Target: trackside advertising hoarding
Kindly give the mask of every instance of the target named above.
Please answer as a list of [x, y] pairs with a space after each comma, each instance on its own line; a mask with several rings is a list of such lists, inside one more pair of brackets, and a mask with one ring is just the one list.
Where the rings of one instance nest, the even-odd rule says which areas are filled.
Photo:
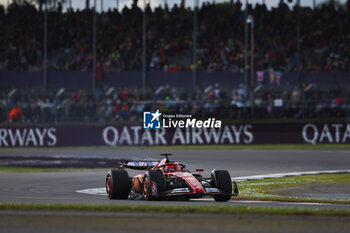
[[0, 147], [49, 147], [72, 146], [148, 146], [175, 145], [206, 145], [251, 144], [295, 144], [350, 143], [350, 123], [279, 123], [263, 124], [255, 123], [253, 124], [223, 124], [218, 127], [182, 127], [170, 128], [162, 127], [158, 129], [146, 129], [141, 125], [125, 125], [121, 124], [113, 125], [67, 125], [37, 126], [35, 125], [22, 127], [12, 126], [4, 126], [0, 127]]

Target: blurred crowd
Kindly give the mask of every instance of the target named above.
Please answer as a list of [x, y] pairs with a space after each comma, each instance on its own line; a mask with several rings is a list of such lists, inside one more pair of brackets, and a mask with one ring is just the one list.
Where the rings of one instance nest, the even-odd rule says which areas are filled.
[[[297, 7], [291, 9], [281, 0], [279, 6], [268, 11], [264, 4], [248, 5], [249, 14], [254, 15], [255, 25], [255, 66], [256, 70], [272, 68], [284, 71], [304, 70], [317, 72], [340, 71], [350, 71], [350, 19], [350, 1], [337, 7], [333, 4], [324, 4], [314, 9], [307, 7], [300, 8], [300, 61], [298, 65], [297, 44]], [[244, 12], [240, 1], [236, 0], [234, 5], [205, 3], [198, 9], [197, 46], [197, 66], [199, 70], [216, 71], [239, 71], [243, 69], [244, 61]], [[193, 69], [192, 59], [193, 35], [193, 10], [175, 5], [171, 10], [167, 7], [147, 8], [147, 69], [159, 71], [180, 71]], [[104, 71], [136, 71], [142, 69], [142, 11], [134, 4], [132, 8], [125, 8], [120, 11], [113, 9], [97, 14], [97, 70], [99, 75]], [[11, 4], [6, 10], [0, 5], [0, 70], [42, 70], [43, 58], [43, 25], [44, 13], [27, 2], [21, 5]], [[92, 24], [93, 14], [92, 10], [68, 10], [63, 12], [62, 5], [58, 4], [56, 8], [49, 9], [47, 14], [48, 30], [47, 40], [48, 56], [48, 70], [73, 70], [86, 71], [92, 69]]]
[[[159, 109], [161, 113], [175, 114], [179, 113], [190, 114], [195, 117], [205, 119], [211, 117], [227, 121], [252, 119], [251, 98], [246, 95], [246, 90], [243, 84], [234, 89], [222, 87], [218, 84], [202, 88], [198, 86], [195, 91], [191, 92], [185, 88], [172, 88], [168, 86], [162, 86], [156, 89], [147, 89], [143, 95], [139, 88], [120, 88], [106, 87], [94, 93], [84, 90], [70, 90], [18, 89], [9, 96], [10, 90], [0, 90], [0, 122], [44, 123], [65, 122], [91, 122], [95, 123], [118, 122], [142, 122], [142, 111]], [[350, 116], [350, 89], [344, 90], [320, 91], [315, 87], [304, 93], [297, 86], [275, 94], [269, 91], [259, 91], [254, 98], [254, 119], [274, 119], [278, 118], [297, 119], [324, 118], [342, 118]]]

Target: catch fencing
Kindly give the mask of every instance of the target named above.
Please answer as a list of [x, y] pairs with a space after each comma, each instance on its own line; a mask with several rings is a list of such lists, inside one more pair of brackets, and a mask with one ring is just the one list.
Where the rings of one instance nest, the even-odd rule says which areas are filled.
[[[330, 90], [336, 88], [343, 89], [350, 86], [350, 72], [334, 72], [324, 73], [302, 72], [298, 79], [298, 72], [285, 72], [278, 86], [277, 82], [271, 84], [267, 73], [264, 80], [261, 84], [265, 90], [274, 90], [289, 89], [298, 86], [311, 84], [316, 85], [319, 90]], [[71, 71], [51, 71], [47, 73], [47, 87], [51, 88], [92, 89], [91, 85], [92, 77], [91, 72]], [[28, 71], [19, 72], [13, 71], [0, 71], [0, 87], [5, 88], [40, 88], [44, 87], [43, 72], [39, 71], [28, 72]], [[244, 84], [244, 73], [240, 72], [204, 72], [198, 72], [197, 84], [203, 87], [218, 84], [224, 87], [237, 87], [241, 84]], [[191, 87], [192, 83], [192, 72], [149, 72], [148, 80], [152, 87], [157, 87], [167, 85], [174, 87]], [[97, 87], [103, 87], [107, 85], [118, 87], [142, 87], [142, 72], [104, 72], [102, 80], [96, 80]]]

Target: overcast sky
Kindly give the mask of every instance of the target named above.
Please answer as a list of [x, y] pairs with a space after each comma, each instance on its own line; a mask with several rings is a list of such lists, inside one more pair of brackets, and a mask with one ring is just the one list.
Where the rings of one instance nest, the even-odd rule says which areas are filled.
[[[97, 10], [100, 11], [101, 9], [101, 1], [103, 1], [103, 10], [107, 10], [109, 8], [115, 8], [117, 4], [118, 0], [97, 0]], [[181, 0], [145, 0], [151, 3], [151, 7], [153, 8], [159, 5], [163, 6], [166, 1], [170, 7], [181, 2]], [[85, 0], [71, 0], [73, 8], [79, 8], [81, 9], [85, 7]], [[278, 5], [279, 0], [265, 0], [266, 5], [270, 10], [270, 8]], [[126, 5], [126, 6], [130, 7], [132, 3], [132, 0], [119, 0], [119, 7], [122, 8]], [[313, 6], [313, 0], [301, 0], [301, 6]], [[186, 7], [193, 7], [194, 0], [185, 0], [186, 4]], [[254, 5], [257, 3], [262, 3], [264, 0], [247, 0]], [[8, 2], [12, 3], [12, 0], [0, 0], [1, 4], [7, 6]], [[228, 2], [231, 0], [215, 0], [217, 2]], [[326, 0], [315, 0], [317, 4], [324, 2]], [[144, 0], [139, 0], [139, 6], [142, 7]], [[204, 2], [209, 2], [206, 0], [199, 0], [200, 4]], [[292, 0], [293, 4], [289, 4], [290, 6], [294, 5], [297, 0]], [[90, 5], [93, 5], [94, 0], [90, 0]], [[245, 0], [241, 0], [244, 8]], [[341, 2], [346, 2], [346, 0], [338, 0]], [[69, 0], [66, 0], [67, 4], [65, 5], [68, 6]], [[213, 0], [210, 0], [211, 3]], [[234, 0], [235, 2], [238, 0]], [[287, 0], [284, 1], [287, 2]]]

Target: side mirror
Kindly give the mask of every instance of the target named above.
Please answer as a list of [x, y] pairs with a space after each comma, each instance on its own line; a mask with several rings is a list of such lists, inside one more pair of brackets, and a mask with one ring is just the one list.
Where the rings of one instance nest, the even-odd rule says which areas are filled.
[[197, 172], [203, 172], [205, 170], [202, 168], [198, 168], [194, 170]]

